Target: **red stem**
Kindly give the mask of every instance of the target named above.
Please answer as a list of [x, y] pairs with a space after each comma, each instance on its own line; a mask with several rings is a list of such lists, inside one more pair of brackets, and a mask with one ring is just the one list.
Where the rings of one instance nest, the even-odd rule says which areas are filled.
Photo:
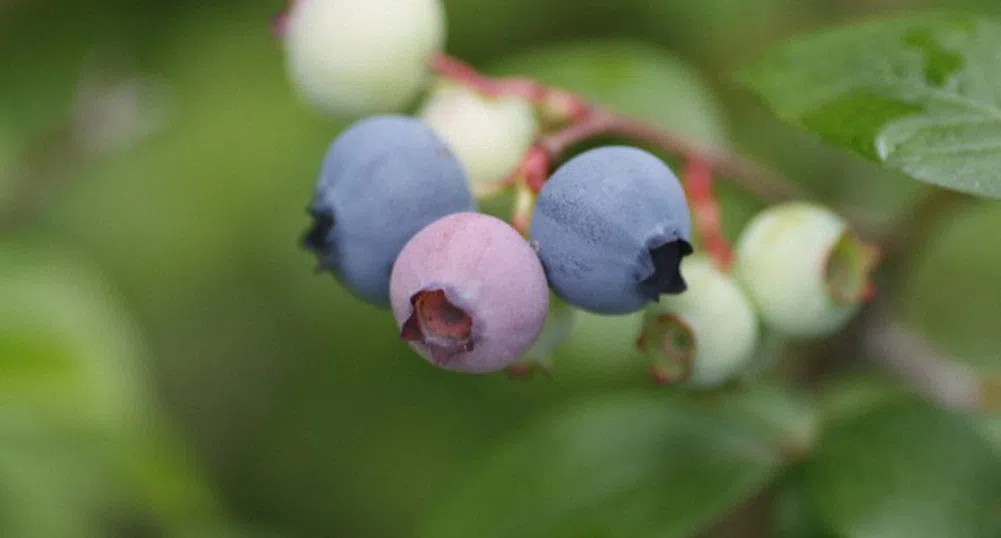
[[547, 114], [559, 121], [577, 122], [587, 116], [592, 107], [583, 98], [562, 89], [547, 86], [527, 78], [494, 78], [483, 75], [470, 65], [456, 58], [440, 52], [431, 58], [431, 69], [439, 75], [480, 93], [495, 97], [504, 96], [517, 97], [542, 107]]
[[[539, 106], [567, 124], [561, 129], [542, 137], [526, 154], [512, 178], [521, 178], [530, 189], [537, 193], [546, 181], [552, 166], [576, 145], [600, 136], [620, 136], [646, 143], [663, 152], [681, 156], [686, 160], [685, 181], [694, 216], [696, 229], [703, 240], [706, 249], [722, 270], [729, 268], [733, 257], [732, 250], [723, 233], [721, 213], [713, 188], [713, 171], [729, 177], [762, 200], [775, 202], [804, 197], [800, 189], [777, 174], [735, 154], [709, 150], [677, 134], [660, 129], [641, 121], [593, 106], [574, 94], [526, 79], [496, 79], [485, 76], [469, 65], [451, 56], [440, 54], [432, 58], [431, 68], [440, 75], [475, 91], [492, 96], [502, 95], [519, 97]], [[524, 225], [522, 212], [516, 211], [515, 223]]]
[[431, 69], [440, 75], [481, 93], [494, 96], [503, 95], [519, 97], [558, 112], [570, 123], [566, 127], [542, 138], [538, 143], [535, 150], [528, 153], [523, 168], [528, 164], [528, 181], [533, 187], [540, 188], [546, 177], [535, 177], [538, 173], [539, 150], [547, 157], [543, 174], [574, 145], [599, 136], [616, 135], [645, 142], [664, 152], [703, 161], [719, 174], [729, 178], [764, 201], [777, 202], [806, 197], [801, 189], [778, 174], [736, 154], [709, 150], [679, 135], [653, 126], [641, 121], [594, 106], [578, 96], [561, 89], [549, 87], [528, 79], [497, 79], [485, 76], [463, 61], [445, 54], [436, 54], [431, 61]]
[[443, 77], [454, 81], [466, 87], [491, 96], [512, 96], [522, 98], [534, 103], [539, 102], [544, 96], [547, 88], [529, 79], [497, 79], [485, 76], [478, 72], [475, 68], [456, 58], [445, 54], [435, 54], [431, 60], [431, 69]]
[[729, 269], [733, 258], [732, 250], [722, 231], [722, 219], [717, 198], [714, 193], [712, 171], [709, 163], [699, 158], [690, 158], [686, 165], [684, 177], [685, 184], [692, 207], [696, 228], [702, 239], [706, 250], [715, 261], [720, 270], [725, 271]]
[[284, 39], [287, 29], [289, 15], [294, 6], [296, 0], [288, 0], [285, 8], [273, 17], [272, 22], [272, 34], [277, 39]]
[[663, 152], [702, 161], [719, 174], [731, 179], [760, 199], [773, 203], [805, 197], [803, 191], [797, 186], [787, 181], [778, 174], [736, 154], [711, 151], [677, 134], [662, 130], [638, 120], [606, 110], [598, 110], [564, 129], [542, 138], [538, 144], [555, 162], [561, 155], [577, 144], [599, 136], [620, 136], [647, 143]]

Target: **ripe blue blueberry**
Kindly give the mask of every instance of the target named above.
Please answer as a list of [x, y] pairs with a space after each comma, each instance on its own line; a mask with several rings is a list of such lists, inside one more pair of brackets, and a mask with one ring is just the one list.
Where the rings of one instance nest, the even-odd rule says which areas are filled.
[[537, 340], [547, 316], [549, 293], [544, 272], [536, 254], [522, 236], [504, 221], [485, 214], [462, 212], [439, 219], [419, 232], [403, 248], [393, 269], [391, 283], [392, 308], [402, 337], [422, 356], [433, 364], [445, 369], [469, 373], [485, 373], [499, 371], [511, 365], [525, 354]]
[[679, 180], [663, 162], [647, 152], [631, 147], [609, 146], [590, 150], [575, 157], [557, 169], [540, 193], [532, 220], [531, 232], [551, 285], [556, 293], [573, 305], [596, 313], [621, 314], [637, 311], [663, 294], [678, 294], [687, 288], [679, 270], [681, 259], [691, 253], [689, 208]]
[[329, 270], [355, 295], [372, 304], [389, 305], [389, 279], [394, 261], [406, 242], [425, 226], [448, 214], [472, 210], [474, 203], [463, 168], [441, 139], [419, 120], [400, 116], [380, 116], [358, 121], [341, 134], [330, 147], [325, 157], [313, 200], [309, 208], [314, 221], [304, 238], [304, 244], [318, 256], [321, 269]]

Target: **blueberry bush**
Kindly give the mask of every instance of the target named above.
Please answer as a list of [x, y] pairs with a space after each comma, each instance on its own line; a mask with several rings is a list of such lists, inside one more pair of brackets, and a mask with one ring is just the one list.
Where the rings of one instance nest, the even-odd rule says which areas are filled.
[[573, 2], [569, 0], [306, 0], [162, 4], [151, 0], [37, 3], [0, 1], [0, 376], [0, 538], [234, 538], [376, 536], [435, 538], [995, 538], [1001, 535], [1001, 246], [1001, 7], [988, 0], [807, 0]]

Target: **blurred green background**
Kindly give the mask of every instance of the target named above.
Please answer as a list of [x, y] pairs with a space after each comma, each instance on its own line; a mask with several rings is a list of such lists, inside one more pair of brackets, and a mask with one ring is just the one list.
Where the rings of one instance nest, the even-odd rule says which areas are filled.
[[[297, 246], [321, 155], [343, 124], [317, 115], [296, 100], [284, 75], [281, 49], [269, 32], [270, 19], [283, 5], [273, 1], [0, 0], [0, 207], [19, 214], [0, 230], [0, 537], [99, 537], [410, 536], [479, 462], [544, 411], [622, 389], [649, 392], [639, 359], [632, 355], [633, 320], [585, 317], [555, 363], [564, 378], [513, 383], [503, 376], [468, 377], [432, 369], [397, 340], [390, 314], [353, 299], [327, 275], [313, 275], [311, 257]], [[730, 84], [728, 76], [742, 61], [799, 32], [879, 12], [936, 5], [932, 0], [446, 0], [450, 52], [495, 72], [531, 74], [581, 91], [671, 128], [765, 161], [839, 205], [858, 207], [887, 222], [930, 189], [841, 153], [779, 122]], [[995, 248], [1001, 208], [985, 203], [953, 220], [921, 251], [914, 269], [891, 287], [899, 311], [938, 347], [977, 365], [1001, 369], [996, 321], [1001, 318], [1001, 249]], [[112, 119], [96, 119], [87, 139], [74, 136], [100, 89], [116, 88]], [[732, 236], [759, 205], [724, 186], [726, 225]], [[937, 4], [1001, 15], [997, 0], [956, 0]], [[717, 535], [767, 536], [751, 524], [736, 533], [718, 527]]]

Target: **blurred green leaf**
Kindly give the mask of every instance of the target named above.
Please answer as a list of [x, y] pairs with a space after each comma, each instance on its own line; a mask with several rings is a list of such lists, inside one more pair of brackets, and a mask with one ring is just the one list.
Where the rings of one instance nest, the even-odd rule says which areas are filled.
[[979, 418], [976, 423], [978, 429], [981, 434], [988, 443], [994, 450], [996, 455], [1001, 459], [1001, 415], [987, 415]]
[[1001, 317], [1001, 288], [998, 284], [998, 276], [1001, 272], [1001, 249], [997, 248], [997, 230], [1001, 228], [1001, 206], [992, 203], [974, 204], [945, 223], [940, 230], [927, 240], [909, 271], [903, 274], [904, 281], [898, 309], [901, 316], [925, 336], [936, 351], [969, 367], [984, 376], [1001, 378], [1001, 350], [998, 345], [998, 321]]
[[898, 402], [907, 401], [914, 397], [913, 389], [900, 383], [900, 379], [888, 374], [879, 374], [869, 371], [864, 371], [837, 377], [826, 382], [819, 391], [815, 403], [824, 422], [844, 422], [871, 412], [875, 409]]
[[741, 83], [759, 95], [780, 116], [822, 136], [825, 140], [905, 173], [921, 181], [982, 196], [1001, 198], [1001, 96], [996, 89], [1001, 85], [1001, 25], [971, 16], [940, 13], [884, 18], [812, 34], [783, 45], [747, 65], [737, 76]]
[[171, 535], [170, 538], [291, 538], [288, 534], [274, 532], [270, 530], [236, 524], [215, 524], [217, 525], [200, 526], [196, 526]]
[[15, 536], [27, 538], [39, 538], [71, 536], [90, 537], [101, 536], [99, 521], [94, 515], [109, 506], [109, 499], [122, 497], [122, 484], [112, 472], [113, 463], [108, 456], [110, 440], [104, 431], [96, 431], [91, 425], [52, 420], [47, 416], [23, 407], [17, 407], [8, 399], [0, 409], [0, 513], [7, 512], [0, 520], [0, 536]]
[[92, 421], [96, 424], [120, 426], [143, 416], [149, 409], [145, 397], [148, 390], [143, 361], [145, 352], [136, 335], [136, 327], [122, 311], [95, 269], [57, 248], [9, 242], [0, 246], [0, 368], [5, 373], [0, 379], [0, 402], [21, 406], [72, 420]]
[[57, 246], [10, 239], [0, 244], [0, 471], [0, 484], [20, 499], [30, 499], [31, 509], [18, 509], [20, 501], [9, 503], [0, 498], [0, 510], [11, 509], [17, 516], [0, 523], [0, 535], [30, 538], [50, 536], [100, 536], [116, 525], [130, 524], [133, 518], [152, 517], [168, 528], [186, 521], [211, 521], [219, 518], [214, 498], [175, 436], [169, 435], [151, 397], [152, 390], [146, 378], [147, 354], [138, 329], [95, 267]]
[[839, 536], [857, 538], [886, 538], [997, 537], [1001, 531], [1001, 463], [967, 417], [911, 399], [893, 401], [874, 408], [869, 412], [833, 422], [814, 456], [797, 473], [796, 482], [808, 500], [810, 507], [827, 526]]
[[827, 530], [800, 490], [785, 483], [776, 493], [773, 508], [774, 533], [776, 538], [838, 538]]
[[814, 449], [820, 434], [820, 417], [817, 406], [806, 394], [796, 392], [789, 388], [764, 382], [740, 384], [733, 391], [710, 395], [708, 401], [698, 402], [697, 413], [709, 413], [724, 421], [728, 421], [750, 429], [768, 438], [787, 460], [799, 459]]
[[111, 455], [116, 464], [116, 472], [122, 474], [129, 488], [129, 494], [133, 503], [140, 507], [147, 516], [153, 517], [161, 527], [173, 531], [184, 530], [194, 525], [218, 525], [223, 521], [222, 508], [200, 467], [181, 438], [168, 428], [163, 421], [150, 422], [143, 430], [115, 440]]
[[579, 310], [576, 315], [576, 322], [567, 340], [556, 350], [554, 366], [556, 375], [561, 378], [615, 382], [630, 379], [643, 382], [647, 381], [646, 372], [647, 360], [636, 345], [642, 322], [642, 311], [636, 314], [611, 316], [601, 315]]
[[716, 0], [709, 2], [694, 0], [650, 1], [639, 1], [641, 11], [630, 21], [638, 27], [638, 33], [644, 37], [649, 34], [659, 42], [665, 42], [685, 53], [686, 57], [693, 57], [716, 63], [733, 64], [735, 52], [748, 51], [791, 25], [799, 26], [818, 15], [815, 5], [799, 0]]
[[698, 142], [715, 147], [725, 146], [727, 138], [720, 111], [710, 88], [695, 69], [675, 57], [668, 51], [627, 41], [601, 41], [575, 42], [537, 49], [505, 59], [490, 70], [501, 74], [530, 76], [549, 84], [571, 90], [612, 109], [662, 126]]
[[472, 470], [464, 483], [432, 516], [420, 536], [443, 538], [476, 536], [481, 538], [658, 537], [686, 537], [710, 525], [714, 520], [753, 495], [770, 480], [780, 465], [779, 450], [771, 437], [710, 405], [707, 409], [690, 400], [659, 395], [615, 395], [567, 408], [543, 419], [522, 432], [480, 466]]
[[15, 164], [15, 155], [17, 148], [11, 129], [5, 123], [5, 118], [0, 114], [0, 200], [4, 200], [1, 205], [6, 205], [7, 201], [11, 199]]

